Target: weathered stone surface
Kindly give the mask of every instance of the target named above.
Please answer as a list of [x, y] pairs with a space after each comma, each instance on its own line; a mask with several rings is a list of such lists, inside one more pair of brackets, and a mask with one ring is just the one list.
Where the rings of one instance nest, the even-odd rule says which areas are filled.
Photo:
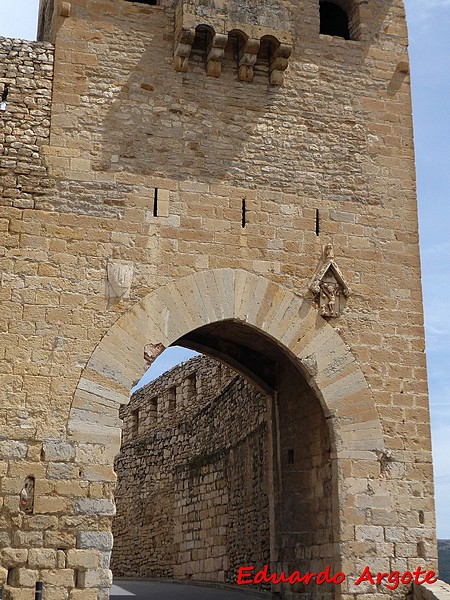
[[[0, 39], [0, 91], [9, 84], [7, 108], [0, 112], [0, 378], [0, 568], [12, 570], [10, 578], [32, 587], [7, 586], [11, 600], [32, 600], [34, 571], [45, 577], [48, 600], [78, 598], [99, 600], [107, 596], [109, 537], [112, 522], [115, 481], [111, 469], [120, 444], [119, 406], [127, 403], [131, 386], [145, 370], [144, 349], [148, 344], [169, 346], [198, 328], [208, 327], [212, 344], [230, 320], [236, 327], [230, 340], [221, 340], [222, 358], [244, 371], [249, 360], [267, 376], [257, 382], [276, 397], [268, 425], [280, 422], [279, 439], [274, 433], [270, 457], [286, 462], [269, 470], [272, 510], [309, 527], [310, 537], [281, 535], [283, 523], [272, 521], [271, 553], [313, 563], [313, 559], [341, 561], [349, 575], [364, 561], [376, 563], [391, 554], [393, 566], [436, 565], [432, 471], [423, 328], [406, 24], [401, 0], [338, 3], [348, 11], [350, 40], [319, 34], [319, 3], [278, 1], [206, 3], [183, 0], [181, 21], [168, 0], [157, 6], [131, 2], [71, 2], [70, 16], [60, 16], [60, 4], [43, 0], [40, 23], [42, 42]], [[333, 244], [340, 268], [352, 292], [339, 317], [322, 317], [308, 288], [323, 246]], [[184, 538], [180, 573], [187, 577], [189, 561], [195, 560], [199, 573], [225, 578], [223, 531], [218, 531], [211, 556]], [[99, 572], [90, 569], [89, 590], [74, 590], [75, 572], [66, 566], [68, 552], [77, 547], [102, 551]], [[133, 279], [125, 297], [106, 297], [108, 263], [133, 265]], [[218, 458], [200, 484], [219, 509], [227, 494], [213, 478], [224, 458]], [[25, 479], [35, 477], [34, 514], [20, 509], [20, 495]], [[202, 13], [215, 19], [215, 46], [194, 32]], [[172, 68], [176, 22], [190, 21], [193, 29], [180, 37], [179, 73]], [[308, 456], [317, 473], [313, 482], [292, 468], [291, 457]], [[311, 421], [306, 435], [299, 436], [289, 427], [305, 416], [307, 405]], [[281, 374], [288, 365], [298, 366], [310, 387], [291, 373], [286, 384]], [[177, 490], [186, 515], [193, 516], [188, 491]], [[342, 600], [366, 591], [342, 584]], [[205, 532], [224, 527], [203, 514]], [[301, 504], [315, 492], [317, 513]], [[26, 564], [29, 551], [34, 565], [49, 560], [39, 569]], [[280, 476], [284, 493], [276, 492]]]
[[113, 502], [109, 500], [103, 499], [98, 499], [82, 498], [75, 500], [75, 514], [93, 515], [108, 516], [113, 516], [115, 513], [115, 507]]
[[22, 442], [18, 442], [10, 440], [0, 441], [0, 455], [2, 459], [15, 460], [23, 460], [27, 454], [28, 448], [26, 444]]
[[59, 462], [71, 462], [75, 457], [75, 448], [71, 445], [66, 442], [55, 440], [48, 440], [43, 445], [43, 457], [45, 460]]
[[106, 551], [112, 549], [113, 545], [113, 537], [110, 532], [98, 531], [81, 531], [77, 537], [77, 548], [84, 549], [94, 548], [100, 550]]

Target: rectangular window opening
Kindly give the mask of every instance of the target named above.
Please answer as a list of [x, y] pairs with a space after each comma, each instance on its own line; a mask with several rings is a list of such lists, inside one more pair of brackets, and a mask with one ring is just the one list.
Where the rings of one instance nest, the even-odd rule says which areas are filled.
[[315, 228], [316, 236], [319, 236], [320, 234], [320, 216], [319, 209], [316, 209]]
[[293, 464], [294, 462], [294, 449], [288, 449], [288, 464]]
[[246, 224], [246, 201], [245, 197], [242, 201], [242, 228], [245, 228]]

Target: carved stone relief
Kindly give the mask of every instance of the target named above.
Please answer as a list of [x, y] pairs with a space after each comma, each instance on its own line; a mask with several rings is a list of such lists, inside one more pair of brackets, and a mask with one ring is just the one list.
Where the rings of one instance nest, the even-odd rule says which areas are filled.
[[150, 366], [159, 355], [165, 350], [165, 346], [160, 343], [155, 344], [147, 344], [144, 348], [144, 359]]
[[334, 259], [334, 252], [332, 244], [326, 244], [323, 249], [323, 254], [317, 271], [309, 287], [314, 295], [319, 306], [320, 315], [324, 317], [335, 318], [339, 317], [345, 307], [345, 300], [350, 295], [351, 291]]
[[20, 493], [19, 507], [21, 511], [29, 514], [33, 513], [34, 501], [35, 478], [29, 475], [25, 480], [24, 485]]
[[130, 263], [110, 261], [107, 267], [107, 296], [112, 299], [129, 299], [133, 275], [133, 265]]

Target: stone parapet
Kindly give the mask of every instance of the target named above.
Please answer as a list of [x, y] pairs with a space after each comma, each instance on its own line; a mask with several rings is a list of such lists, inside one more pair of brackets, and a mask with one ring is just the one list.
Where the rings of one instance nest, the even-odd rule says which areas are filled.
[[442, 580], [438, 580], [435, 584], [429, 584], [413, 585], [413, 600], [450, 600], [450, 585]]

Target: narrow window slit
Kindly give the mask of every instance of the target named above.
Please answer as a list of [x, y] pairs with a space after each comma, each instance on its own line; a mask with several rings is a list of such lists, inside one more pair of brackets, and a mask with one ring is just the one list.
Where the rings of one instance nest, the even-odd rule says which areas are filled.
[[319, 209], [316, 209], [315, 228], [316, 236], [319, 236], [320, 234], [320, 216]]
[[158, 6], [159, 4], [158, 0], [126, 0], [137, 4], [146, 4], [152, 6]]
[[155, 188], [154, 193], [153, 212], [153, 216], [156, 217], [158, 216], [158, 188]]
[[140, 414], [139, 409], [136, 409], [132, 411], [132, 429], [133, 435], [137, 436], [139, 433], [139, 426]]
[[246, 224], [246, 201], [245, 197], [242, 201], [242, 228], [245, 228]]
[[78, 589], [83, 588], [82, 575], [81, 569], [76, 568], [74, 570], [75, 588]]
[[172, 386], [168, 391], [168, 409], [171, 414], [176, 412], [176, 403], [177, 397], [176, 390], [176, 386]]
[[294, 464], [294, 449], [288, 449], [288, 464]]

